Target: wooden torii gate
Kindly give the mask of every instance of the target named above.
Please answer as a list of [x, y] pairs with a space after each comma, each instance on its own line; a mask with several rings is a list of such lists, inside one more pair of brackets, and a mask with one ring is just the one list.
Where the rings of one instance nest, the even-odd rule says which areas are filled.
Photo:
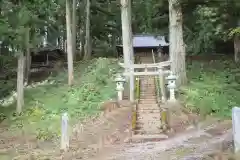
[[[164, 70], [164, 67], [170, 66], [171, 65], [171, 61], [163, 61], [165, 62], [147, 64], [131, 64], [126, 66], [124, 63], [119, 63], [119, 65], [125, 69], [123, 75], [127, 77], [133, 77], [135, 79], [134, 77], [136, 76], [159, 76], [160, 82], [161, 93], [162, 97], [162, 101], [165, 102], [166, 100], [166, 95], [164, 79], [164, 75], [170, 73], [170, 70]], [[134, 84], [132, 87], [130, 84], [130, 101], [134, 102]], [[134, 71], [137, 69], [144, 69], [144, 71]], [[154, 69], [151, 71], [149, 71], [149, 69]]]

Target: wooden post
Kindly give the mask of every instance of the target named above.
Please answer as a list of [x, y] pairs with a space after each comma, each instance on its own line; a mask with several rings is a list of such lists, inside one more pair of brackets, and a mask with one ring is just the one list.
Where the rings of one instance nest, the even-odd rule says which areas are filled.
[[65, 151], [67, 151], [69, 147], [69, 141], [68, 128], [68, 124], [69, 118], [67, 113], [64, 113], [62, 116], [62, 121], [61, 128], [62, 126], [61, 137], [61, 149]]
[[20, 114], [22, 111], [22, 109], [24, 105], [24, 70], [25, 64], [24, 66], [25, 58], [23, 54], [24, 53], [20, 53], [19, 58], [18, 56], [18, 61], [17, 78], [17, 106], [16, 110], [17, 114]]
[[134, 74], [134, 70], [132, 67], [130, 70], [130, 101], [133, 102], [134, 102], [135, 97], [134, 96], [134, 87], [135, 89], [134, 80], [134, 76], [133, 72]]
[[239, 126], [240, 119], [239, 116], [240, 118], [239, 114], [240, 116], [240, 108], [238, 107], [233, 107], [232, 112], [232, 124], [233, 132], [234, 148], [234, 152], [235, 154], [239, 153], [240, 149], [240, 132], [239, 128], [240, 124]]
[[163, 103], [166, 102], [166, 97], [167, 99], [166, 95], [165, 80], [164, 76], [163, 69], [164, 68], [160, 67], [158, 69], [160, 73], [159, 77], [160, 81], [160, 86], [162, 98], [161, 99]]

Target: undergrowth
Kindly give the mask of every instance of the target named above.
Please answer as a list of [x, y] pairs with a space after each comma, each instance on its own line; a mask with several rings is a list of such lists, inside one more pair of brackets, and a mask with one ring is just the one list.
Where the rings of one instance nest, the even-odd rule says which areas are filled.
[[186, 104], [186, 107], [203, 115], [212, 115], [219, 116], [223, 118], [229, 118], [231, 115], [231, 109], [235, 106], [240, 105], [240, 98], [237, 97], [240, 95], [240, 68], [237, 64], [232, 61], [228, 60], [222, 61], [224, 60], [216, 60], [209, 62], [198, 62], [196, 61], [191, 64], [189, 64], [187, 69], [188, 73], [189, 84], [185, 87], [182, 88], [182, 97]]
[[39, 139], [48, 140], [60, 136], [60, 120], [63, 112], [68, 112], [71, 122], [69, 123], [73, 124], [87, 117], [87, 116], [99, 113], [99, 105], [101, 102], [115, 97], [115, 84], [113, 76], [119, 69], [119, 68], [115, 59], [100, 58], [89, 61], [80, 63], [75, 66], [74, 75], [75, 84], [70, 88], [67, 84], [67, 71], [60, 72], [56, 77], [51, 77], [48, 79], [54, 80], [55, 84], [40, 86], [36, 88], [29, 89], [25, 91], [25, 108], [21, 116], [14, 116], [13, 112], [9, 112], [10, 108], [5, 108], [3, 114], [7, 115], [7, 120], [11, 123], [11, 127], [16, 129], [21, 128], [28, 133], [32, 133]]

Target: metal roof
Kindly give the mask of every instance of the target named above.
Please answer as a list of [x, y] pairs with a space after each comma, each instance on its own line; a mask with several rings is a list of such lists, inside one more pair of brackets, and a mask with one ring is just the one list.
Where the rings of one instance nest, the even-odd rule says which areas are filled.
[[[165, 37], [163, 36], [146, 35], [145, 35], [134, 35], [133, 38], [133, 47], [137, 47], [135, 48], [142, 47], [158, 47], [160, 43], [161, 46], [169, 46], [169, 42], [168, 44], [165, 40]], [[117, 46], [121, 46], [123, 45], [119, 45]]]

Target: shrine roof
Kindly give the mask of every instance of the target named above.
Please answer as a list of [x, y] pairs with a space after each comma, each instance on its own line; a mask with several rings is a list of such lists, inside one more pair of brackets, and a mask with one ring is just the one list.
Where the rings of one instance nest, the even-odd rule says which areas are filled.
[[[169, 46], [169, 44], [170, 43], [166, 42], [165, 36], [155, 35], [147, 35], [141, 34], [143, 35], [133, 35], [133, 47], [136, 48], [142, 48], [155, 47], [153, 48], [160, 46], [158, 45], [165, 46]], [[120, 47], [122, 47], [122, 43], [121, 45], [117, 45]]]

